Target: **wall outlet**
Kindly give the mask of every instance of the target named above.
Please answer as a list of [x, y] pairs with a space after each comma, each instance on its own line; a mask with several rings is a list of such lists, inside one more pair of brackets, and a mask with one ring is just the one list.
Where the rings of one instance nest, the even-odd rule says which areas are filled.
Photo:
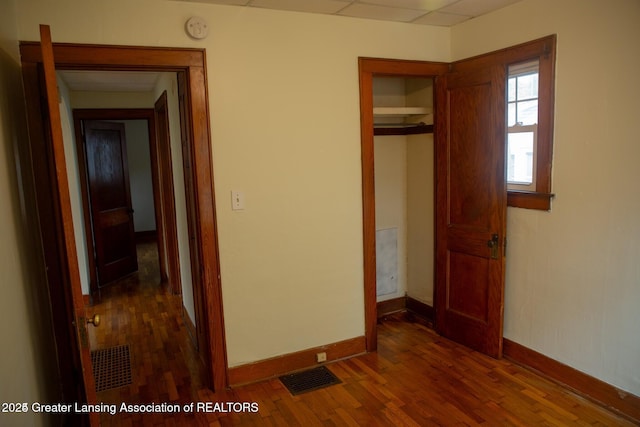
[[317, 363], [327, 362], [327, 357], [326, 352], [319, 352], [321, 353], [317, 353], [316, 356]]

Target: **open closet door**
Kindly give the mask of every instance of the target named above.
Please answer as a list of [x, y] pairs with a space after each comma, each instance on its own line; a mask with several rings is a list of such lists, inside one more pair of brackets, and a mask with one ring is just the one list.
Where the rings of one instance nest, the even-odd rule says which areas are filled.
[[[68, 283], [64, 283], [61, 290], [70, 303], [73, 311], [71, 328], [75, 330], [75, 340], [71, 340], [73, 357], [77, 360], [77, 366], [80, 376], [77, 380], [77, 396], [85, 403], [95, 404], [97, 400], [91, 362], [87, 331], [87, 322], [82, 295], [77, 254], [75, 243], [68, 182], [58, 98], [53, 50], [49, 26], [41, 25], [40, 30], [42, 56], [49, 120], [51, 143], [51, 151], [54, 157], [55, 167], [54, 173], [61, 224], [61, 237], [63, 241], [60, 244], [62, 253], [61, 262], [65, 264]], [[99, 426], [99, 413], [92, 412], [87, 418], [82, 419], [81, 425]]]
[[436, 193], [437, 211], [436, 232], [436, 329], [444, 336], [498, 359], [502, 354], [503, 309], [504, 305], [504, 248], [506, 224], [505, 127], [505, 68], [497, 66], [451, 73], [437, 78], [436, 158], [437, 178]]

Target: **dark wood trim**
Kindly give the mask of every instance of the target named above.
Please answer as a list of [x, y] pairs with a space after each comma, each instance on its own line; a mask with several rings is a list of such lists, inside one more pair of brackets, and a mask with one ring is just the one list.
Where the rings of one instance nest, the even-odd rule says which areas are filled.
[[83, 300], [85, 307], [88, 307], [92, 305], [91, 302], [91, 296], [87, 294], [83, 294]]
[[155, 152], [157, 163], [152, 166], [158, 170], [156, 174], [159, 178], [158, 189], [160, 212], [160, 219], [162, 234], [163, 252], [166, 259], [164, 264], [166, 268], [170, 290], [175, 295], [182, 295], [181, 269], [178, 240], [173, 173], [173, 163], [171, 149], [171, 139], [169, 125], [170, 118], [168, 108], [167, 92], [165, 90], [154, 103], [154, 113], [156, 129]]
[[[153, 47], [107, 46], [77, 44], [53, 44], [56, 69], [118, 70], [128, 71], [145, 70], [184, 72], [188, 75], [189, 107], [192, 119], [190, 125], [194, 157], [193, 175], [197, 196], [198, 221], [194, 236], [197, 240], [201, 250], [198, 254], [198, 261], [202, 271], [202, 287], [203, 299], [207, 306], [200, 319], [196, 319], [196, 328], [205, 328], [207, 341], [199, 348], [205, 353], [210, 384], [215, 390], [223, 390], [227, 385], [227, 367], [222, 302], [214, 195], [213, 175], [208, 94], [208, 86], [206, 80], [206, 59], [204, 49], [161, 48]], [[33, 89], [28, 97], [31, 139], [42, 139], [45, 147], [49, 145], [49, 139], [41, 124], [43, 120], [42, 111], [32, 105], [40, 103], [40, 88], [37, 71], [42, 58], [39, 42], [21, 42], [20, 46], [23, 68], [31, 71], [24, 73], [25, 86]], [[56, 259], [64, 263], [64, 253], [60, 252], [56, 239], [51, 239], [44, 252], [51, 250]], [[55, 205], [41, 205], [40, 216], [57, 216]], [[69, 338], [60, 345], [71, 344]], [[74, 381], [70, 376], [67, 381]], [[48, 170], [44, 168], [40, 174]]]
[[420, 125], [409, 125], [401, 127], [374, 127], [374, 136], [406, 135], [426, 134], [433, 133], [434, 125], [429, 125], [424, 124]]
[[619, 389], [611, 385], [526, 347], [505, 338], [503, 344], [504, 356], [523, 366], [551, 379], [572, 390], [628, 418], [634, 422], [640, 424], [640, 397]]
[[430, 325], [433, 325], [435, 317], [435, 312], [433, 307], [411, 297], [407, 296], [406, 302], [406, 306], [407, 310], [416, 315], [422, 318], [427, 321]]
[[190, 140], [192, 144], [191, 150], [192, 168], [191, 172], [196, 191], [193, 195], [197, 209], [197, 223], [194, 237], [198, 243], [199, 251], [197, 255], [200, 283], [196, 285], [202, 290], [202, 300], [205, 306], [201, 320], [196, 318], [197, 327], [206, 338], [206, 342], [199, 344], [199, 349], [208, 348], [210, 354], [208, 367], [213, 373], [215, 389], [220, 390], [226, 387], [228, 366], [226, 348], [219, 251], [215, 203], [211, 140], [209, 124], [210, 122], [205, 52], [202, 50], [202, 65], [198, 67], [192, 66], [187, 69], [188, 105], [191, 119], [189, 128]]
[[52, 327], [54, 332], [61, 391], [62, 395], [61, 402], [68, 403], [81, 401], [84, 397], [78, 392], [75, 377], [79, 365], [77, 334], [72, 326], [74, 319], [73, 307], [67, 296], [65, 283], [68, 283], [68, 270], [63, 261], [60, 212], [54, 173], [55, 166], [52, 153], [52, 147], [46, 128], [48, 115], [43, 111], [46, 107], [41, 101], [43, 96], [41, 63], [22, 63], [22, 69], [29, 130], [29, 153], [32, 166], [31, 169], [37, 209], [39, 213], [37, 217], [39, 228], [38, 232], [43, 251], [43, 268], [47, 278], [46, 282], [52, 315]]
[[[184, 181], [187, 229], [189, 238], [190, 264], [193, 289], [194, 314], [196, 319], [202, 317], [205, 310], [206, 303], [203, 299], [202, 280], [200, 260], [200, 242], [195, 238], [198, 221], [198, 211], [196, 201], [197, 192], [195, 188], [193, 164], [194, 164], [192, 138], [189, 124], [192, 120], [189, 97], [189, 92], [187, 88], [189, 78], [186, 72], [178, 72], [177, 77], [177, 101], [180, 120], [180, 136], [182, 151], [183, 177]], [[206, 326], [195, 330], [192, 336], [197, 349], [200, 342], [205, 344], [208, 331]], [[202, 361], [206, 366], [206, 361]]]
[[326, 352], [328, 362], [355, 356], [365, 352], [365, 337], [361, 336], [331, 344], [317, 347], [268, 359], [235, 367], [229, 369], [229, 382], [231, 386], [237, 386], [262, 380], [278, 376], [318, 365], [316, 358], [316, 354], [320, 352]]
[[554, 194], [508, 190], [507, 194], [508, 206], [511, 207], [516, 207], [549, 211], [551, 208], [551, 201], [554, 196]]
[[365, 57], [359, 57], [359, 69], [361, 73], [373, 75], [380, 77], [382, 76], [393, 77], [413, 77], [428, 78], [443, 74], [448, 71], [450, 66], [448, 63], [440, 62], [412, 60], [392, 59]]
[[[176, 48], [133, 46], [99, 45], [91, 45], [72, 43], [53, 43], [56, 65], [56, 69], [108, 69], [114, 67], [123, 67], [129, 70], [143, 70], [176, 71], [191, 67], [200, 67], [204, 65], [204, 50], [193, 48]], [[39, 42], [21, 42], [21, 57], [24, 62], [42, 62], [42, 56]], [[87, 49], [91, 50], [92, 55], [87, 55]]]
[[377, 350], [377, 325], [375, 239], [375, 187], [374, 164], [374, 142], [373, 97], [373, 76], [413, 77], [434, 78], [447, 72], [450, 66], [445, 63], [359, 57], [358, 61], [359, 73], [360, 107], [361, 149], [363, 211], [363, 233], [364, 279], [365, 325], [366, 350], [370, 352]]
[[400, 297], [378, 302], [376, 305], [377, 309], [377, 317], [380, 318], [393, 313], [406, 310], [406, 303], [407, 297]]
[[157, 242], [157, 230], [145, 230], [143, 231], [136, 231], [135, 233], [136, 243], [150, 243]]

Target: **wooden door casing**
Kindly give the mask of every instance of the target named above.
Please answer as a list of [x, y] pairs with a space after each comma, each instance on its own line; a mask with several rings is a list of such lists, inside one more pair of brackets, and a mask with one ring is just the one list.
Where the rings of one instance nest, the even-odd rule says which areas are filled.
[[161, 251], [163, 255], [170, 289], [173, 294], [178, 295], [182, 293], [179, 252], [178, 247], [178, 236], [175, 209], [175, 198], [169, 120], [167, 94], [165, 90], [156, 101], [154, 105], [154, 114], [156, 126], [156, 138], [155, 150], [157, 158], [155, 160], [158, 173], [158, 180], [160, 204], [161, 209], [159, 217], [162, 233], [158, 243], [164, 245]]
[[505, 124], [505, 67], [494, 66], [461, 73], [452, 73], [439, 77], [436, 84], [437, 101], [436, 164], [437, 171], [436, 260], [436, 325], [438, 333], [494, 357], [501, 357], [504, 298], [504, 242], [506, 225]]
[[[193, 280], [193, 293], [195, 314], [196, 318], [201, 317], [205, 309], [205, 304], [202, 298], [201, 281], [201, 273], [202, 267], [199, 263], [201, 259], [199, 255], [200, 245], [196, 231], [198, 220], [197, 204], [196, 200], [197, 196], [192, 170], [194, 161], [193, 157], [192, 138], [187, 124], [191, 122], [191, 115], [189, 107], [188, 78], [187, 74], [180, 71], [177, 75], [178, 85], [178, 105], [180, 117], [180, 132], [183, 162], [184, 182], [186, 193], [187, 219], [192, 280]], [[192, 337], [198, 349], [206, 340], [208, 325], [202, 325], [200, 328], [196, 327], [196, 336]], [[202, 360], [206, 365], [206, 360]], [[185, 312], [185, 316], [189, 315]]]
[[363, 240], [365, 327], [366, 350], [370, 352], [376, 351], [377, 345], [376, 268], [376, 246], [374, 144], [373, 91], [373, 78], [378, 76], [395, 77], [434, 78], [447, 72], [450, 66], [445, 63], [375, 58], [358, 58], [359, 70], [360, 102], [362, 182], [363, 208]]
[[[192, 119], [189, 123], [193, 156], [192, 174], [197, 194], [195, 200], [198, 214], [195, 235], [200, 246], [199, 257], [201, 288], [204, 310], [197, 322], [207, 326], [205, 340], [201, 347], [203, 357], [207, 360], [209, 385], [218, 391], [227, 387], [227, 367], [216, 221], [213, 178], [213, 164], [209, 124], [208, 96], [205, 53], [203, 49], [92, 45], [65, 43], [57, 43], [52, 45], [56, 58], [55, 67], [61, 69], [109, 70], [136, 71], [144, 70], [155, 71], [183, 72], [187, 74], [188, 105]], [[56, 165], [49, 157], [50, 137], [43, 125], [48, 120], [40, 106], [41, 92], [38, 70], [43, 62], [40, 42], [20, 42], [20, 49], [30, 131], [31, 152], [39, 150], [34, 156], [35, 181], [42, 184], [44, 190], [36, 197], [43, 202], [38, 204], [41, 232], [48, 237], [42, 241], [48, 262], [61, 268], [48, 267], [50, 293], [54, 318], [67, 318], [70, 306], [65, 305], [63, 294], [56, 294], [56, 290], [64, 283], [64, 273], [62, 269], [67, 255], [60, 248], [50, 219], [59, 215], [57, 205], [51, 202], [52, 196], [43, 195], [51, 185], [47, 175], [50, 168], [36, 169], [35, 165]], [[79, 380], [72, 375], [73, 368], [69, 366], [68, 359], [60, 356], [66, 352], [61, 347], [70, 349], [67, 355], [77, 351], [77, 343], [69, 337], [69, 333], [54, 325], [59, 354], [58, 358], [63, 386], [70, 397]]]
[[[434, 300], [436, 315], [435, 323], [438, 332], [499, 358], [502, 347], [502, 324], [504, 301], [504, 247], [506, 203], [506, 186], [504, 172], [504, 105], [505, 91], [504, 68], [477, 72], [479, 68], [474, 66], [467, 74], [451, 73], [451, 64], [430, 62], [372, 58], [359, 58], [361, 125], [362, 163], [365, 317], [366, 351], [376, 351], [376, 317], [375, 199], [373, 137], [373, 109], [372, 80], [374, 76], [436, 78], [436, 91], [434, 95], [436, 179], [436, 266]], [[489, 261], [490, 249], [486, 243], [492, 240], [493, 234], [498, 234], [498, 259]], [[468, 85], [469, 90], [452, 93], [447, 90], [447, 82], [461, 89]], [[484, 277], [477, 280], [479, 286], [467, 286], [475, 275]], [[466, 140], [482, 143], [471, 148], [465, 145]], [[480, 139], [474, 137], [481, 131], [488, 133]], [[484, 153], [482, 144], [492, 148], [489, 153]], [[464, 60], [455, 64], [463, 69]], [[456, 108], [450, 108], [452, 99]]]
[[103, 286], [111, 282], [136, 271], [138, 267], [137, 260], [135, 237], [127, 158], [125, 127], [122, 123], [92, 120], [85, 120], [83, 125], [86, 162], [86, 168], [89, 191], [92, 226], [98, 274], [99, 286]]

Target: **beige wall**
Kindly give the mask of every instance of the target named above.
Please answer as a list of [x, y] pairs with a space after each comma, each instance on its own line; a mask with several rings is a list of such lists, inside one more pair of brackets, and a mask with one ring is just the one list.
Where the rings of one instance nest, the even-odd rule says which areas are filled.
[[434, 143], [433, 134], [407, 136], [407, 282], [407, 295], [432, 307], [434, 299], [434, 264], [435, 234], [434, 230], [435, 218], [435, 186]]
[[[15, 2], [18, 39], [37, 40], [38, 23], [50, 23], [54, 40], [68, 42], [206, 47], [227, 349], [231, 366], [358, 336], [364, 334], [362, 278], [362, 227], [357, 56], [449, 61], [488, 51], [557, 32], [558, 36], [556, 115], [553, 191], [557, 194], [551, 213], [515, 209], [509, 210], [505, 336], [631, 392], [640, 395], [639, 281], [638, 259], [640, 234], [636, 219], [639, 209], [637, 160], [640, 156], [634, 124], [640, 114], [636, 76], [640, 75], [638, 53], [640, 5], [636, 0], [617, 0], [604, 5], [594, 0], [525, 0], [505, 9], [449, 29], [255, 9], [152, 0], [127, 1], [27, 0]], [[183, 33], [184, 20], [193, 15], [206, 17], [211, 33], [205, 41], [192, 41]], [[247, 208], [242, 212], [231, 212], [229, 194], [232, 189], [244, 190]]]
[[[47, 303], [44, 274], [41, 264], [41, 255], [36, 244], [36, 236], [32, 235], [35, 208], [30, 198], [22, 198], [19, 189], [23, 187], [28, 194], [33, 188], [27, 178], [30, 172], [29, 165], [16, 166], [16, 160], [26, 155], [27, 137], [26, 121], [22, 94], [21, 73], [16, 54], [17, 30], [15, 24], [14, 1], [0, 2], [0, 236], [0, 287], [2, 294], [0, 301], [0, 342], [11, 350], [3, 350], [0, 357], [0, 402], [60, 401], [56, 389], [56, 366], [54, 344], [52, 337], [50, 311]], [[0, 413], [0, 424], [15, 426], [49, 426], [52, 419], [30, 412], [26, 414]]]
[[[364, 335], [361, 187], [357, 56], [370, 56], [441, 60], [449, 60], [449, 29], [256, 9], [178, 2], [141, 0], [101, 2], [27, 0], [17, 4], [19, 38], [37, 40], [37, 23], [49, 23], [56, 41], [113, 44], [188, 46], [207, 48], [209, 93], [225, 322], [229, 365], [236, 365]], [[199, 14], [210, 22], [210, 37], [200, 42], [189, 39], [183, 31], [185, 19]], [[246, 209], [241, 212], [231, 212], [230, 192], [233, 188], [245, 191]], [[153, 20], [147, 17], [152, 8]]]
[[452, 29], [452, 46], [455, 60], [555, 33], [558, 37], [557, 56], [553, 190], [556, 195], [550, 213], [510, 208], [508, 215], [508, 236], [505, 320], [505, 337], [640, 396], [640, 240], [639, 142], [637, 125], [640, 114], [640, 3], [636, 0], [617, 0], [604, 3], [593, 0], [525, 0], [488, 16], [472, 20]]

